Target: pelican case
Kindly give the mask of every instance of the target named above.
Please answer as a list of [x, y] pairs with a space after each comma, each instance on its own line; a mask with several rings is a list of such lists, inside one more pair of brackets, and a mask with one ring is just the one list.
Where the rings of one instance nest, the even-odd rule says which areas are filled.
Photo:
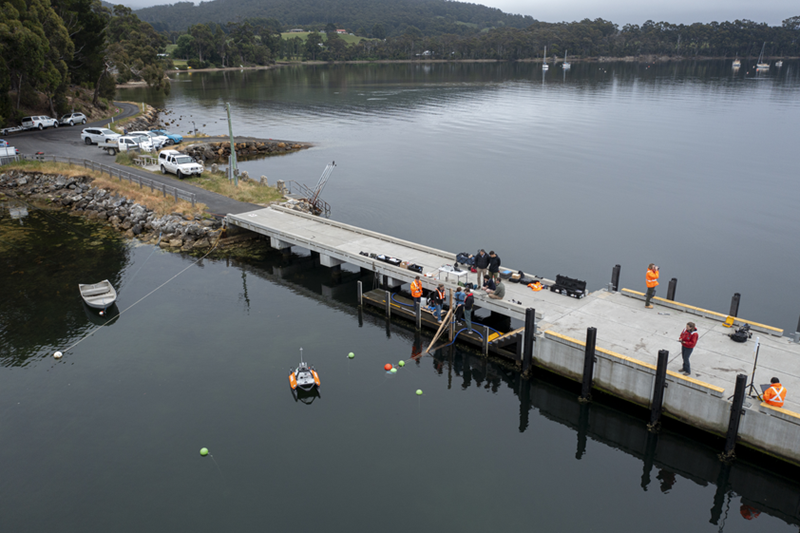
[[577, 298], [581, 298], [585, 296], [586, 292], [586, 282], [576, 279], [561, 275], [557, 275], [555, 284], [550, 286], [550, 291]]
[[409, 264], [407, 268], [409, 269], [407, 270], [413, 271], [418, 273], [422, 273], [423, 269], [423, 267], [419, 265], [413, 264]]

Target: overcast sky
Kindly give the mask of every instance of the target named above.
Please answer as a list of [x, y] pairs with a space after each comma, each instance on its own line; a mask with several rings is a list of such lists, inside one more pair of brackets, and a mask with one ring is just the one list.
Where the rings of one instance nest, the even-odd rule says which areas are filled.
[[[577, 21], [587, 18], [591, 19], [602, 18], [622, 26], [628, 23], [641, 24], [649, 19], [657, 22], [664, 21], [676, 24], [689, 24], [694, 22], [731, 21], [738, 19], [747, 19], [757, 22], [765, 22], [772, 26], [780, 25], [783, 20], [800, 14], [800, 2], [796, 0], [768, 0], [761, 2], [754, 0], [658, 0], [651, 1], [635, 0], [561, 0], [554, 2], [550, 0], [486, 0], [470, 2], [498, 8], [505, 12], [528, 15], [545, 22]], [[122, 3], [135, 9], [148, 6], [173, 3], [161, 0], [129, 0]]]

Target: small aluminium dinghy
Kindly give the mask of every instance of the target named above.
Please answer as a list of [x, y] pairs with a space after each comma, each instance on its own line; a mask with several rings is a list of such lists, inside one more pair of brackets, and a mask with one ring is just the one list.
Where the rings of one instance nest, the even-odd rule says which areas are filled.
[[300, 359], [300, 363], [298, 367], [290, 372], [289, 377], [290, 386], [293, 391], [299, 388], [304, 391], [310, 391], [315, 388], [320, 386], [320, 380], [318, 374], [313, 367], [310, 367], [307, 363], [303, 361], [302, 353], [303, 349], [301, 347], [300, 351], [301, 355]]
[[94, 284], [79, 284], [79, 288], [81, 296], [86, 304], [91, 307], [96, 309], [100, 309], [104, 311], [114, 303], [117, 297], [116, 291], [108, 280], [104, 280]]

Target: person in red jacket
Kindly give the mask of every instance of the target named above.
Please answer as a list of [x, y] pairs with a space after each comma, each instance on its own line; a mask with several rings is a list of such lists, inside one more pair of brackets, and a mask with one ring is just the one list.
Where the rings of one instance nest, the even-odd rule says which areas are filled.
[[682, 349], [683, 367], [680, 372], [690, 375], [690, 364], [689, 359], [692, 352], [698, 341], [698, 335], [696, 325], [692, 322], [688, 322], [685, 328], [680, 335], [679, 340], [682, 345]]

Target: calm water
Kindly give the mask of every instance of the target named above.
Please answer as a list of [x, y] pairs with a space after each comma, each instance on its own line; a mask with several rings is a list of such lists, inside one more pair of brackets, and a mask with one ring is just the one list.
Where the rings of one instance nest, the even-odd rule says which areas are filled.
[[[0, 210], [0, 497], [0, 531], [509, 531], [796, 531], [800, 520], [800, 485], [793, 470], [766, 470], [741, 460], [726, 471], [715, 457], [721, 443], [695, 441], [668, 430], [649, 438], [641, 414], [600, 402], [581, 407], [574, 388], [544, 375], [525, 383], [514, 372], [452, 347], [412, 361], [429, 339], [354, 306], [357, 272], [347, 271], [337, 281], [302, 251], [288, 258], [269, 252], [246, 261], [205, 259], [141, 302], [141, 298], [197, 260], [121, 241], [101, 228], [58, 212], [32, 209], [22, 221], [11, 217], [6, 203]], [[742, 314], [785, 325], [794, 322], [793, 279], [776, 287], [795, 257], [789, 233], [796, 226], [789, 144], [778, 132], [797, 118], [797, 78], [789, 68], [764, 81], [728, 78], [728, 70], [700, 66], [661, 67], [658, 73], [628, 65], [582, 65], [566, 75], [552, 68], [543, 82], [535, 66], [491, 65], [417, 67], [395, 65], [199, 75], [176, 85], [167, 105], [179, 115], [203, 115], [208, 133], [222, 132], [222, 95], [230, 91], [239, 133], [317, 142], [317, 148], [299, 154], [244, 164], [253, 173], [314, 184], [327, 161], [339, 165], [324, 193], [337, 219], [452, 250], [494, 247], [506, 262], [544, 275], [583, 275], [595, 288], [605, 283], [615, 262], [622, 263], [628, 286], [637, 287], [639, 264], [659, 260], [667, 278], [676, 276], [681, 300], [726, 308], [732, 291], [742, 291]], [[88, 278], [112, 278], [119, 290], [120, 318], [88, 337], [99, 319], [85, 310], [74, 286]], [[308, 405], [294, 400], [285, 381], [301, 347], [322, 376], [322, 394]], [[409, 364], [394, 376], [381, 366], [404, 358]], [[742, 519], [742, 504], [762, 511], [754, 521]], [[58, 362], [49, 356], [85, 338]], [[737, 149], [721, 150], [718, 135], [737, 142]], [[205, 445], [214, 458], [198, 455]]]
[[795, 242], [800, 220], [800, 182], [797, 178], [797, 125], [800, 121], [800, 62], [790, 62], [757, 78], [745, 68], [734, 74], [728, 62], [689, 62], [654, 66], [621, 63], [576, 65], [567, 73], [554, 66], [544, 75], [536, 64], [398, 65], [329, 66], [249, 72], [178, 74], [168, 101], [153, 100], [143, 91], [124, 92], [121, 97], [165, 106], [176, 130], [185, 133], [195, 127], [210, 134], [227, 134], [224, 103], [230, 101], [236, 134], [315, 142], [317, 148], [300, 154], [242, 164], [253, 175], [315, 184], [328, 161], [338, 165], [322, 196], [332, 205], [335, 219], [454, 252], [495, 249], [506, 265], [552, 278], [558, 273], [585, 280], [593, 290], [607, 285], [614, 264], [622, 264], [622, 286], [643, 290], [645, 268], [650, 261], [662, 266], [662, 297], [671, 278], [678, 278], [677, 300], [727, 313], [733, 293], [741, 293], [740, 316], [794, 331], [800, 311], [800, 279], [787, 273], [800, 257]]

